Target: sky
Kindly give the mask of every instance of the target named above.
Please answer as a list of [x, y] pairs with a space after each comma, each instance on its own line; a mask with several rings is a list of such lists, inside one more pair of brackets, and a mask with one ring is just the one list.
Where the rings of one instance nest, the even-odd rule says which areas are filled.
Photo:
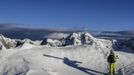
[[0, 23], [10, 23], [15, 24], [21, 26], [36, 28], [45, 28], [64, 29], [85, 29], [101, 31], [115, 31], [130, 30], [134, 30], [134, 0], [0, 0]]

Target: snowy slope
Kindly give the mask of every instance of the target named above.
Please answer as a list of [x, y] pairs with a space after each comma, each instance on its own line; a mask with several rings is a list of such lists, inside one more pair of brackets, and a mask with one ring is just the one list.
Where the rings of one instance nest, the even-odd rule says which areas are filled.
[[[80, 36], [79, 41], [83, 43], [80, 45], [71, 45], [60, 47], [50, 47], [42, 45], [42, 46], [37, 45], [26, 42], [20, 47], [16, 48], [11, 48], [7, 50], [1, 50], [0, 53], [0, 75], [108, 75], [108, 68], [107, 57], [109, 54], [109, 50], [110, 50], [112, 46], [112, 42], [108, 40], [94, 38], [88, 33], [90, 36], [91, 37], [88, 36], [87, 40], [89, 39], [93, 41], [92, 44], [84, 44], [87, 42], [82, 42], [83, 38], [81, 38], [81, 34], [80, 32]], [[116, 53], [119, 57], [116, 64], [117, 66], [117, 75], [134, 75], [134, 54], [130, 53], [120, 52], [121, 51], [116, 51]], [[78, 33], [74, 33], [73, 35], [77, 36]], [[82, 35], [85, 34], [85, 33], [82, 33]]]
[[[96, 50], [95, 51], [93, 47], [83, 46], [76, 46], [72, 47], [61, 48], [43, 47], [38, 47], [29, 49], [25, 49], [18, 51], [17, 49], [5, 51], [0, 52], [1, 57], [0, 68], [0, 75], [25, 75], [23, 74], [30, 75], [103, 75], [108, 73], [108, 64], [104, 55]], [[117, 62], [117, 73], [122, 75], [123, 72], [126, 75], [132, 75], [134, 71], [134, 54], [125, 53], [121, 52], [117, 52], [117, 55], [118, 53], [120, 59]], [[76, 65], [77, 63], [78, 65], [78, 66]], [[77, 62], [72, 62], [75, 61]]]
[[[75, 47], [71, 48], [73, 47], [63, 48], [48, 48], [42, 47], [40, 48], [36, 48], [18, 51], [16, 53], [16, 51], [4, 60], [4, 63], [1, 63], [2, 67], [1, 65], [2, 70], [0, 71], [5, 72], [2, 74], [1, 75], [5, 74], [4, 73], [7, 73], [7, 75], [11, 75], [17, 74], [18, 70], [22, 71], [24, 73], [28, 71], [28, 75], [29, 73], [29, 72], [42, 71], [44, 72], [45, 71], [51, 75], [51, 74], [53, 75], [53, 73], [59, 73], [56, 75], [63, 75], [65, 73], [71, 72], [73, 72], [68, 75], [73, 75], [78, 73], [82, 74], [84, 73], [80, 71], [70, 66], [69, 66], [62, 61], [64, 61], [64, 57], [68, 58], [70, 60], [74, 60], [82, 62], [82, 64], [80, 65], [87, 66], [89, 62], [90, 61], [87, 61], [93, 59], [91, 55], [87, 55], [88, 52], [87, 52], [86, 48], [79, 49], [77, 49], [82, 47]], [[90, 51], [97, 54], [96, 57], [98, 54], [96, 50], [96, 52], [92, 51]], [[91, 65], [95, 62], [94, 60], [94, 62], [90, 62], [91, 63], [93, 63], [89, 65]], [[89, 59], [84, 59], [88, 57], [87, 56], [89, 57]], [[66, 70], [70, 70], [68, 71], [66, 72]], [[21, 67], [18, 67], [19, 65]], [[28, 69], [27, 70], [27, 71], [24, 70]], [[4, 53], [3, 51], [2, 54]], [[16, 69], [17, 66], [18, 68]], [[9, 51], [11, 51], [10, 49]], [[83, 51], [84, 49], [84, 53]], [[85, 53], [86, 51], [86, 55]], [[94, 58], [96, 58], [95, 56]], [[97, 59], [99, 59], [98, 57]], [[82, 53], [84, 54], [81, 54]], [[100, 55], [101, 57], [101, 54]], [[6, 67], [7, 66], [9, 67]], [[12, 73], [13, 71], [13, 74]]]

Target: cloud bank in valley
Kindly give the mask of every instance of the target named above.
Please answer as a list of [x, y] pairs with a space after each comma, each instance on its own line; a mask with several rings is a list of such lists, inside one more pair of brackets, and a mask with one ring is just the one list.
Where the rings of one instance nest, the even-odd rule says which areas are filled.
[[[71, 29], [73, 30], [67, 29], [55, 29], [41, 28], [43, 29], [39, 28], [31, 28], [28, 26], [24, 24], [20, 24], [10, 23], [1, 23], [0, 26], [0, 34], [2, 34], [8, 37], [17, 39], [21, 39], [28, 38], [34, 40], [41, 40], [45, 37], [55, 38], [59, 38], [63, 36], [67, 36], [68, 33], [77, 32], [81, 30], [75, 30]], [[58, 37], [57, 35], [58, 33]]]

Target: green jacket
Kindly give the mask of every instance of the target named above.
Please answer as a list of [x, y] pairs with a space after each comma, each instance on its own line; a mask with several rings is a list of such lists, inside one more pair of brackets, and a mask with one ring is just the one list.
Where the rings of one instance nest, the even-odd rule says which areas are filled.
[[116, 61], [117, 58], [118, 60], [118, 54], [117, 56], [114, 52], [112, 55], [111, 53], [108, 57], [107, 61], [110, 63], [115, 63]]

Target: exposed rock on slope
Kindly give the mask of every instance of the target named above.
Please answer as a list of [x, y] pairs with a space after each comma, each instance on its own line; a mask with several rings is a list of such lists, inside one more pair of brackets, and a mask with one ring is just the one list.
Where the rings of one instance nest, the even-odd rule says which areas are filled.
[[53, 47], [57, 47], [62, 46], [62, 45], [61, 41], [57, 40], [49, 39], [50, 38], [45, 38], [41, 43], [41, 45], [52, 46]]
[[95, 39], [91, 34], [84, 32], [80, 32], [76, 33], [73, 33], [68, 36], [68, 37], [60, 39], [55, 39], [57, 40], [54, 39], [46, 38], [42, 41], [41, 45], [42, 45], [55, 46], [53, 47], [58, 46], [62, 46], [75, 45], [84, 45], [84, 44], [88, 45], [92, 45]]
[[84, 32], [80, 32], [76, 33], [73, 33], [68, 36], [65, 41], [65, 45], [76, 45], [89, 44], [93, 44], [94, 39], [95, 39], [91, 34]]
[[0, 50], [5, 50], [6, 49], [4, 45], [0, 42]]
[[5, 47], [6, 48], [8, 49], [12, 47], [15, 47], [16, 41], [12, 39], [4, 37], [1, 33], [0, 36], [0, 41]]

